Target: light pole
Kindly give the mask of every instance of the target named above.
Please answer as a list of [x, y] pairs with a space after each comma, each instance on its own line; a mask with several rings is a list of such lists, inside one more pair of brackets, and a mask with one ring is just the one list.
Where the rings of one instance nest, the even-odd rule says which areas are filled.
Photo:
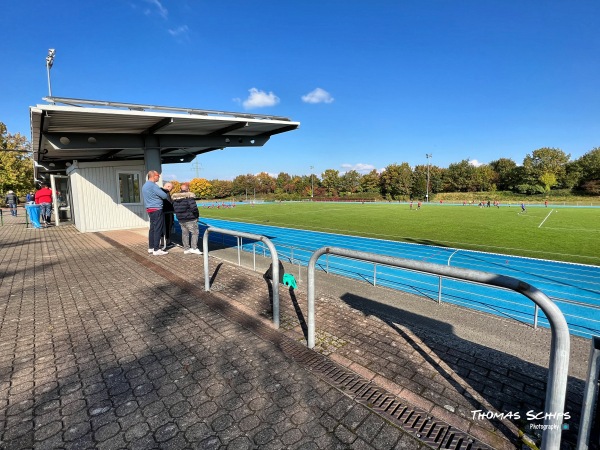
[[49, 97], [52, 97], [51, 83], [50, 74], [50, 70], [52, 67], [55, 56], [55, 49], [49, 49], [46, 59], [47, 75], [48, 81]]
[[311, 202], [314, 197], [314, 179], [312, 171], [313, 171], [314, 167], [314, 166], [311, 165], [310, 167], [311, 171]]
[[428, 162], [427, 169], [427, 177], [426, 196], [426, 202], [429, 202], [429, 195], [430, 175], [430, 159], [432, 156], [433, 155], [428, 153], [426, 156]]

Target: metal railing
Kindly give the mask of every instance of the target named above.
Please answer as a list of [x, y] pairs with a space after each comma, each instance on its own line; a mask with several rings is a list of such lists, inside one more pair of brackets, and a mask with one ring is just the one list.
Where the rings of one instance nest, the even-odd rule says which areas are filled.
[[389, 266], [400, 267], [420, 272], [513, 290], [527, 297], [540, 307], [547, 317], [550, 323], [552, 335], [549, 366], [544, 415], [544, 429], [542, 437], [542, 450], [550, 450], [559, 449], [566, 394], [570, 345], [569, 331], [565, 318], [559, 309], [545, 294], [534, 287], [515, 278], [486, 272], [450, 267], [442, 265], [386, 256], [334, 247], [322, 247], [314, 252], [309, 262], [308, 269], [308, 316], [307, 320], [308, 330], [308, 347], [312, 349], [315, 344], [315, 269], [317, 261], [323, 254], [332, 254], [348, 258], [378, 263]]
[[596, 406], [596, 421], [600, 420], [600, 404], [598, 401], [598, 385], [600, 373], [600, 337], [594, 336], [591, 342], [591, 348], [589, 360], [588, 373], [585, 386], [584, 391], [580, 421], [578, 441], [576, 450], [587, 450], [589, 445], [590, 436], [594, 419], [594, 406]]
[[240, 249], [242, 245], [241, 240], [244, 238], [264, 243], [270, 251], [272, 260], [272, 278], [273, 300], [273, 325], [278, 329], [280, 325], [279, 300], [279, 260], [276, 248], [270, 240], [265, 236], [230, 230], [213, 227], [208, 227], [203, 234], [203, 251], [205, 283], [205, 291], [210, 292], [210, 286], [209, 268], [208, 257], [208, 239], [210, 233], [218, 233], [237, 237], [238, 241], [238, 265], [241, 265], [240, 256]]
[[[519, 295], [508, 293], [496, 296], [492, 288], [475, 293], [471, 290], [466, 291], [442, 282], [443, 277], [430, 276], [432, 281], [414, 279], [406, 269], [391, 267], [380, 270], [377, 263], [370, 265], [364, 263], [365, 268], [351, 264], [344, 264], [341, 258], [331, 258], [327, 253], [325, 262], [316, 266], [325, 272], [360, 280], [369, 284], [407, 292], [442, 303], [455, 304], [518, 321], [534, 328], [550, 326], [547, 320], [540, 312], [538, 304], [527, 304]], [[588, 338], [595, 334], [600, 327], [600, 321], [593, 319], [600, 307], [595, 304], [549, 295], [550, 299], [559, 305], [574, 305], [592, 312], [567, 310], [564, 314], [573, 333]], [[303, 267], [307, 266], [314, 249], [286, 244], [276, 244], [280, 260], [293, 264], [298, 282], [303, 279]], [[268, 249], [260, 242], [240, 246], [238, 241], [237, 245], [239, 266], [241, 250], [252, 254], [256, 271], [256, 256], [268, 257]], [[459, 249], [449, 249], [450, 255], [444, 256], [437, 255], [436, 259], [450, 265], [463, 251]], [[236, 245], [231, 240], [228, 244], [223, 237], [222, 245]]]

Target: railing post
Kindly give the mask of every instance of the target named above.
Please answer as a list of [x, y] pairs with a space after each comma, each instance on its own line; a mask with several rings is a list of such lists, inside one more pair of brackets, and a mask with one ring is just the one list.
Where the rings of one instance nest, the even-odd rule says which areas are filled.
[[307, 269], [307, 343], [307, 347], [310, 349], [314, 348], [315, 344], [315, 269], [316, 263], [320, 256], [325, 253], [328, 253], [329, 248], [324, 247], [314, 252], [309, 261]]
[[584, 390], [580, 421], [578, 440], [576, 450], [587, 450], [589, 447], [589, 442], [594, 416], [593, 408], [596, 404], [597, 415], [600, 414], [600, 407], [596, 403], [598, 399], [598, 382], [600, 374], [600, 337], [593, 336], [591, 342], [591, 348], [588, 367], [588, 373]]
[[373, 275], [373, 286], [376, 286], [376, 282], [377, 268], [377, 264], [374, 264]]
[[[439, 279], [438, 288], [438, 304], [441, 304], [442, 298], [442, 278], [440, 275]], [[452, 258], [459, 250], [460, 249], [456, 249], [449, 257], [447, 263], [447, 264], [450, 268], [450, 262]]]

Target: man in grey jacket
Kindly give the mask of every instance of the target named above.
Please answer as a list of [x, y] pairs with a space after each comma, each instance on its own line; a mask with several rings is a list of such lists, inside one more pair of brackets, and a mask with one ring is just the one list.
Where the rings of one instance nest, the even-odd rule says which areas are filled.
[[149, 245], [148, 252], [154, 255], [164, 255], [169, 253], [160, 249], [160, 241], [161, 237], [164, 233], [164, 223], [163, 200], [169, 199], [167, 193], [156, 184], [160, 178], [160, 174], [156, 171], [152, 170], [147, 175], [148, 179], [142, 188], [142, 195], [150, 221], [149, 238]]
[[18, 198], [16, 194], [11, 190], [9, 190], [6, 196], [5, 201], [8, 206], [9, 206], [10, 210], [12, 216], [17, 216], [17, 212]]

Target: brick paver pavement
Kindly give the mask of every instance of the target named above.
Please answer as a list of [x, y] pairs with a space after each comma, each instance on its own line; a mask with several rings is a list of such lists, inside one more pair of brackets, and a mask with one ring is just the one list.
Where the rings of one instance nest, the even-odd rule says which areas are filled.
[[419, 449], [422, 444], [293, 361], [274, 343], [263, 339], [250, 329], [256, 320], [241, 313], [240, 323], [226, 318], [201, 299], [138, 263], [94, 234], [81, 234], [69, 226], [39, 230], [27, 229], [20, 222], [5, 223], [0, 229], [0, 409], [0, 447], [8, 449], [33, 448], [97, 448], [102, 449], [131, 448], [222, 448], [233, 449], [256, 448], [396, 448]]
[[[355, 401], [348, 393], [289, 354], [305, 346], [305, 293], [301, 286], [296, 292], [281, 288], [281, 330], [269, 328], [270, 309], [268, 284], [260, 274], [211, 257], [212, 293], [203, 293], [202, 258], [175, 250], [162, 257], [148, 256], [145, 232], [133, 230], [82, 235], [71, 226], [27, 231], [22, 223], [6, 223], [0, 230], [0, 297], [8, 300], [0, 305], [0, 441], [7, 448], [421, 448], [427, 445], [389, 422], [369, 403]], [[513, 448], [518, 445], [517, 431], [528, 424], [512, 420], [473, 420], [472, 411], [521, 411], [542, 409], [547, 371], [542, 362], [526, 360], [448, 332], [452, 327], [410, 311], [407, 303], [403, 310], [380, 304], [357, 288], [336, 296], [333, 288], [319, 292], [317, 308], [318, 351], [337, 366], [348, 369], [367, 382], [488, 444], [493, 448]], [[566, 410], [578, 415], [581, 401], [581, 370], [573, 370]], [[587, 366], [586, 341], [573, 345], [572, 366]], [[516, 325], [515, 335], [533, 333], [538, 341], [545, 331]], [[575, 440], [573, 428], [565, 434], [565, 447]]]

